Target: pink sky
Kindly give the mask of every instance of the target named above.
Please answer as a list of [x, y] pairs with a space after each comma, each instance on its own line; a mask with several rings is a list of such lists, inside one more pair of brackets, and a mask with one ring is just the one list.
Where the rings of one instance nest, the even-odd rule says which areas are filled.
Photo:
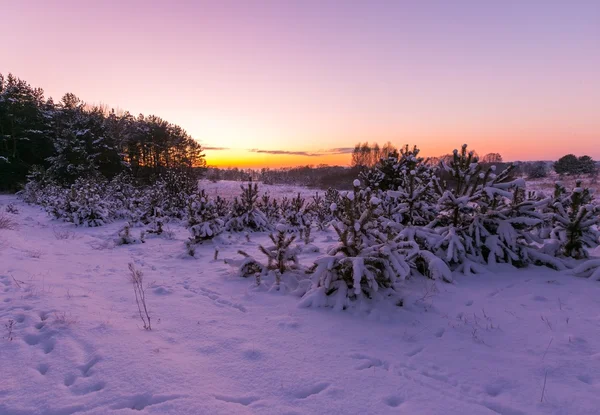
[[[228, 1], [163, 2], [141, 1], [0, 1], [0, 73], [12, 72], [57, 99], [71, 91], [88, 103], [104, 103], [136, 113], [155, 114], [180, 125], [206, 146], [227, 149], [206, 151], [209, 164], [253, 166], [334, 163], [348, 163], [350, 157], [337, 149], [352, 147], [358, 140], [418, 144], [426, 155], [444, 154], [466, 142], [481, 154], [494, 151], [511, 160], [554, 159], [569, 152], [600, 158], [600, 2], [592, 1], [411, 1]], [[251, 152], [251, 148], [278, 154]]]

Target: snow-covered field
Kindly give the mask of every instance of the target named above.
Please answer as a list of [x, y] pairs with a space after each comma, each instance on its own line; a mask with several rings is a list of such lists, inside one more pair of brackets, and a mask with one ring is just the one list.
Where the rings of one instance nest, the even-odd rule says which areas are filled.
[[[233, 244], [222, 247], [218, 260], [213, 260], [213, 245], [199, 246], [196, 259], [183, 258], [186, 229], [172, 224], [173, 239], [156, 238], [139, 245], [114, 246], [112, 242], [121, 223], [98, 228], [81, 228], [50, 220], [40, 208], [25, 205], [12, 196], [0, 196], [0, 209], [12, 201], [21, 212], [9, 216], [17, 223], [14, 230], [0, 229], [0, 415], [137, 414], [367, 414], [597, 414], [600, 407], [600, 283], [543, 268], [516, 271], [506, 266], [486, 275], [456, 275], [454, 285], [417, 278], [406, 282], [404, 308], [385, 303], [372, 310], [336, 312], [329, 309], [299, 309], [297, 296], [252, 290], [252, 281], [240, 279], [222, 259], [239, 257], [235, 252], [241, 248], [260, 257], [257, 246], [267, 240], [266, 234], [253, 235], [248, 243], [242, 235], [233, 236]], [[153, 330], [143, 331], [127, 273], [130, 261], [144, 273]], [[333, 233], [315, 233], [315, 242], [322, 250], [331, 243]], [[318, 253], [301, 254], [301, 262], [308, 264]]]
[[[279, 199], [285, 196], [292, 198], [296, 196], [300, 193], [302, 197], [308, 200], [318, 192], [322, 197], [325, 191], [322, 189], [312, 189], [304, 186], [286, 185], [268, 185], [261, 182], [257, 182], [260, 196], [267, 192], [272, 197]], [[200, 180], [199, 184], [199, 188], [205, 190], [208, 195], [214, 197], [219, 196], [231, 200], [235, 197], [240, 195], [241, 191], [240, 186], [249, 182], [231, 181], [222, 181], [214, 182], [207, 180]]]

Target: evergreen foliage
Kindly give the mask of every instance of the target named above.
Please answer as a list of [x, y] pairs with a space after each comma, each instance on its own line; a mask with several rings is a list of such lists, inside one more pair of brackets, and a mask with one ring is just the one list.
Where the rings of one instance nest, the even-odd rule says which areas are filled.
[[109, 180], [123, 170], [128, 170], [137, 178], [152, 181], [160, 174], [172, 170], [183, 170], [193, 171], [206, 165], [200, 144], [194, 140], [180, 127], [154, 116], [133, 116], [127, 112], [120, 114], [101, 106], [89, 106], [69, 92], [56, 104], [51, 98], [45, 99], [42, 89], [32, 87], [24, 81], [9, 74], [6, 78], [0, 74], [0, 191], [14, 191], [25, 186], [28, 174], [35, 169], [44, 169], [54, 182], [66, 186], [73, 184], [77, 178], [100, 175]]

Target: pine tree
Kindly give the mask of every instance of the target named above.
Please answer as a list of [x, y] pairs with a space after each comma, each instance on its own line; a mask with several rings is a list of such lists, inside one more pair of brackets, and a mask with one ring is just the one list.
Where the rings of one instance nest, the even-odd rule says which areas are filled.
[[560, 246], [560, 251], [564, 256], [576, 258], [587, 258], [588, 254], [585, 248], [594, 248], [600, 244], [600, 233], [597, 227], [600, 223], [600, 208], [592, 203], [593, 199], [590, 190], [582, 187], [582, 183], [578, 180], [575, 187], [570, 194], [566, 195], [558, 185], [557, 188], [557, 199], [553, 206], [554, 210], [552, 217], [554, 227], [552, 233], [553, 238], [559, 242]]
[[310, 241], [310, 236], [312, 224], [312, 221], [310, 213], [305, 205], [305, 199], [301, 197], [299, 192], [296, 197], [292, 198], [288, 204], [285, 204], [286, 209], [282, 211], [282, 220], [289, 232], [294, 232], [298, 234], [300, 238], [304, 238], [307, 245]]
[[186, 244], [189, 255], [194, 256], [195, 250], [194, 246], [198, 244], [211, 239], [222, 233], [224, 226], [223, 220], [218, 215], [215, 203], [205, 194], [207, 193], [203, 190], [190, 198], [188, 205], [188, 221], [187, 226], [191, 236]]
[[372, 195], [370, 189], [360, 189], [360, 181], [355, 179], [354, 190], [340, 197], [339, 205], [333, 203], [331, 207], [335, 217], [332, 225], [339, 238], [340, 242], [328, 251], [327, 255], [316, 260], [313, 269], [313, 286], [303, 300], [303, 306], [332, 306], [339, 310], [347, 308], [353, 300], [372, 299], [381, 294], [388, 295], [393, 294], [394, 285], [408, 275], [408, 267], [403, 265], [403, 257], [379, 230], [377, 218], [380, 200]]
[[314, 222], [319, 230], [323, 230], [326, 229], [333, 217], [330, 207], [326, 202], [325, 198], [323, 197], [317, 192], [316, 194], [312, 196], [312, 199], [307, 208], [307, 209], [312, 217]]
[[299, 248], [291, 246], [297, 235], [288, 235], [288, 230], [285, 226], [280, 224], [277, 228], [276, 232], [268, 235], [273, 244], [270, 246], [259, 245], [260, 251], [267, 257], [268, 261], [266, 269], [275, 271], [275, 285], [279, 287], [281, 280], [281, 276], [287, 271], [296, 269], [298, 266], [298, 260]]
[[231, 211], [225, 226], [227, 230], [238, 232], [246, 230], [255, 231], [267, 231], [271, 227], [268, 220], [262, 211], [257, 207], [258, 191], [258, 184], [248, 184], [247, 186], [241, 185], [242, 194], [239, 199], [235, 198], [232, 206]]

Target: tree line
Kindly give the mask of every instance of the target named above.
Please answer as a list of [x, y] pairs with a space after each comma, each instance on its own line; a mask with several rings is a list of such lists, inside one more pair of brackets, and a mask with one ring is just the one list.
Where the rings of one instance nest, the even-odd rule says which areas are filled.
[[[515, 174], [527, 176], [533, 179], [547, 177], [551, 169], [561, 176], [596, 176], [599, 171], [598, 163], [587, 155], [578, 157], [572, 154], [567, 154], [554, 163], [548, 163], [543, 161], [525, 162], [519, 162], [515, 163]], [[365, 143], [357, 143], [354, 147], [351, 158], [351, 167], [362, 170], [374, 167], [383, 159], [397, 157], [399, 153], [399, 149], [391, 143], [388, 142], [382, 146], [376, 143], [363, 142]], [[486, 154], [480, 158], [476, 151], [473, 151], [474, 156], [479, 158], [481, 164], [505, 164], [501, 154], [494, 152]], [[435, 166], [443, 163], [448, 164], [453, 160], [454, 154], [446, 154], [446, 155], [430, 157], [425, 159], [425, 163], [429, 165]]]
[[51, 98], [45, 98], [43, 89], [33, 87], [25, 81], [10, 74], [6, 77], [0, 74], [0, 191], [16, 191], [26, 183], [28, 174], [35, 173], [61, 184], [72, 184], [77, 178], [92, 175], [100, 175], [110, 179], [121, 172], [128, 171], [136, 178], [150, 180], [169, 170], [180, 170], [191, 172], [206, 165], [202, 148], [184, 129], [157, 116], [133, 115], [128, 112], [121, 112], [98, 105], [89, 105], [70, 92], [66, 94], [57, 103]]

